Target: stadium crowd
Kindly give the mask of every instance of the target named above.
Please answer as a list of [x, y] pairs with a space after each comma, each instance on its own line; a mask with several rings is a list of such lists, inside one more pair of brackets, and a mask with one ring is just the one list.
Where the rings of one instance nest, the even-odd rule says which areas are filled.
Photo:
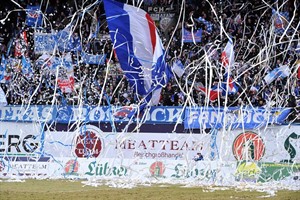
[[[296, 108], [300, 106], [300, 80], [297, 74], [297, 63], [300, 59], [299, 46], [300, 42], [299, 25], [299, 12], [295, 12], [300, 5], [291, 1], [266, 1], [269, 5], [259, 0], [250, 1], [234, 0], [213, 0], [209, 1], [186, 0], [183, 6], [181, 1], [171, 0], [155, 0], [133, 1], [119, 0], [140, 6], [146, 10], [147, 6], [170, 6], [176, 10], [175, 21], [168, 29], [164, 30], [158, 25], [163, 43], [168, 54], [167, 59], [170, 66], [176, 61], [180, 60], [185, 70], [181, 77], [175, 75], [162, 90], [160, 104], [166, 106], [174, 106], [183, 105], [187, 100], [190, 105], [209, 106], [244, 106], [249, 105], [255, 107], [294, 107], [296, 112], [290, 119], [300, 118]], [[108, 36], [108, 30], [103, 5], [100, 4], [88, 14], [82, 16], [82, 20], [76, 26], [72, 36], [81, 38], [82, 50], [92, 54], [107, 54], [106, 62], [99, 65], [82, 63], [77, 51], [70, 51], [71, 59], [73, 64], [75, 84], [73, 91], [68, 93], [62, 91], [57, 85], [57, 77], [37, 61], [43, 55], [34, 52], [34, 33], [38, 29], [26, 26], [26, 12], [19, 7], [25, 8], [29, 5], [40, 5], [40, 0], [20, 0], [15, 3], [9, 3], [1, 5], [0, 19], [4, 19], [0, 25], [0, 32], [1, 52], [6, 58], [15, 57], [21, 59], [20, 55], [16, 56], [15, 50], [16, 40], [21, 38], [19, 33], [26, 30], [28, 43], [23, 54], [30, 59], [34, 75], [26, 76], [20, 69], [7, 65], [6, 70], [6, 76], [1, 82], [1, 86], [10, 105], [19, 105], [23, 104], [44, 105], [54, 104], [63, 105], [76, 105], [80, 104], [91, 105], [129, 105], [137, 102], [137, 97], [123, 74], [117, 59], [113, 51], [111, 42]], [[71, 0], [50, 0], [42, 2], [41, 9], [45, 17], [43, 28], [38, 31], [47, 33], [62, 30], [72, 20], [72, 16], [79, 15], [79, 11], [95, 1]], [[230, 37], [233, 41], [234, 47], [234, 63], [231, 67], [230, 74], [237, 91], [221, 95], [215, 100], [209, 100], [207, 93], [199, 91], [199, 84], [207, 88], [217, 86], [226, 81], [224, 77], [225, 71], [220, 58], [223, 50]], [[271, 7], [278, 7], [290, 15], [289, 27], [284, 34], [275, 31]], [[182, 43], [182, 26], [190, 31], [202, 30], [201, 42], [192, 43]], [[267, 84], [264, 79], [271, 71], [284, 65], [289, 67], [290, 73], [285, 77], [279, 77]], [[96, 37], [90, 37], [94, 15], [99, 19], [100, 27]], [[56, 51], [54, 56], [63, 57], [67, 52]], [[182, 5], [185, 9], [184, 15], [180, 12]], [[200, 17], [205, 20], [196, 20]]]

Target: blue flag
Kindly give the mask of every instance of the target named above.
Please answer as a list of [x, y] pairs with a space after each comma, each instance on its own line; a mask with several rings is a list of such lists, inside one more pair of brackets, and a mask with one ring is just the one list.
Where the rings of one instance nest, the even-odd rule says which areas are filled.
[[38, 27], [42, 26], [42, 14], [40, 8], [40, 6], [30, 6], [28, 5], [26, 9], [26, 22], [27, 26], [32, 27]]
[[0, 82], [3, 78], [4, 80], [5, 73], [7, 62], [4, 55], [2, 54], [1, 62], [0, 69]]
[[59, 50], [62, 51], [70, 52], [71, 51], [80, 51], [82, 50], [80, 37], [78, 36], [74, 37], [71, 29], [71, 25], [69, 23], [64, 29], [59, 31], [56, 36], [57, 45]]
[[188, 29], [183, 28], [182, 39], [183, 42], [186, 43], [194, 43], [201, 42], [202, 36], [202, 29], [197, 30], [192, 32], [187, 30]]
[[22, 57], [22, 72], [24, 75], [29, 77], [33, 75], [33, 70], [32, 70], [30, 62], [29, 63], [23, 55]]
[[83, 52], [82, 51], [81, 56], [82, 63], [86, 64], [90, 64], [103, 65], [105, 63], [106, 57], [108, 55], [104, 54], [96, 55], [90, 54]]

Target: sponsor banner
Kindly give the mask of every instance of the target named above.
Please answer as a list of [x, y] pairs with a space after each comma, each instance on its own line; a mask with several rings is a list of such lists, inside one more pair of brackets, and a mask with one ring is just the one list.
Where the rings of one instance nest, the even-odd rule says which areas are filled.
[[54, 52], [55, 44], [56, 34], [46, 33], [40, 33], [36, 32], [34, 35], [34, 52], [37, 54], [41, 54], [46, 52], [47, 53], [52, 53]]
[[152, 177], [155, 180], [167, 180], [171, 182], [178, 181], [195, 179], [206, 184], [233, 184], [237, 182], [254, 182], [287, 181], [291, 184], [300, 181], [299, 175], [300, 171], [300, 163], [292, 165], [286, 163], [260, 162], [238, 162], [200, 161], [168, 160], [150, 159], [140, 160], [116, 158], [112, 159], [102, 158], [104, 159], [88, 159], [82, 158], [74, 159], [61, 157], [50, 161], [42, 162], [18, 162], [6, 163], [0, 160], [0, 178], [12, 178], [12, 177], [27, 178], [37, 177], [42, 178], [62, 178], [69, 179], [78, 178], [82, 179], [85, 178], [104, 179], [126, 178], [138, 180], [142, 180], [146, 178], [150, 181]]
[[0, 157], [0, 177], [4, 178], [7, 177], [7, 178], [12, 177], [26, 177], [30, 178], [35, 177], [47, 177], [51, 174], [49, 174], [50, 166], [50, 159], [51, 158], [47, 157], [43, 159], [32, 160], [30, 159], [26, 160], [24, 156], [23, 162], [14, 158], [6, 158], [4, 159]]
[[234, 173], [235, 179], [236, 181], [251, 182], [260, 182], [279, 181], [285, 179], [290, 178], [295, 181], [296, 181], [300, 180], [299, 173], [300, 175], [300, 163], [293, 163], [295, 164], [287, 163], [263, 162], [253, 162], [241, 161], [243, 162], [238, 162], [236, 168], [236, 172]]
[[56, 157], [85, 158], [113, 158], [118, 157], [128, 159], [149, 159], [172, 160], [182, 160], [187, 159], [192, 160], [197, 153], [200, 152], [204, 155], [204, 159], [208, 159], [211, 154], [210, 134], [179, 134], [145, 133], [121, 133], [117, 134], [109, 133], [105, 133], [95, 126], [89, 125], [85, 125], [73, 132], [47, 131], [44, 144], [44, 153], [51, 156]]
[[198, 31], [191, 32], [188, 30], [184, 28], [182, 30], [183, 34], [182, 32], [182, 41], [186, 43], [194, 43], [201, 42], [202, 36], [202, 29], [196, 30]]
[[127, 159], [122, 159], [118, 158], [114, 159], [80, 159], [60, 158], [51, 163], [51, 168], [48, 173], [51, 173], [51, 177], [60, 178], [85, 178], [106, 179], [118, 177], [136, 179], [155, 178], [155, 180], [159, 179], [180, 180], [188, 178], [193, 178], [199, 181], [214, 183], [219, 179], [225, 179], [229, 182], [233, 182], [236, 163], [221, 164], [216, 162], [206, 162], [208, 161], [198, 162], [192, 161], [188, 162], [180, 160], [172, 161], [169, 160], [165, 161], [154, 159], [139, 160]]
[[225, 128], [231, 128], [229, 129], [238, 128], [248, 128], [250, 129], [262, 127], [269, 124], [282, 124], [290, 112], [290, 108], [275, 108], [271, 110], [256, 108], [245, 108], [231, 107], [226, 110], [223, 108], [215, 109], [217, 108], [201, 107], [194, 108], [187, 108], [185, 111], [185, 116], [184, 125], [186, 129], [194, 128], [218, 128], [216, 129]]
[[47, 176], [48, 173], [50, 157], [43, 154], [43, 145], [44, 135], [40, 124], [30, 123], [25, 124], [21, 123], [1, 122], [0, 129], [0, 177], [21, 176], [19, 177]]
[[[266, 128], [254, 130], [225, 130], [220, 132], [216, 142], [219, 150], [219, 155], [223, 160], [230, 161], [238, 161], [257, 162], [259, 161], [264, 162], [285, 163], [289, 163], [292, 165], [300, 162], [300, 132], [299, 126], [271, 126]], [[221, 135], [226, 135], [226, 140], [222, 139]]]
[[14, 160], [23, 161], [25, 156], [27, 160], [32, 157], [34, 159], [40, 158], [43, 150], [44, 133], [41, 129], [41, 125], [36, 123], [21, 123], [5, 122], [1, 122], [0, 129], [0, 157], [9, 159], [11, 156]]
[[[44, 123], [23, 123], [1, 122], [0, 131], [0, 177], [33, 177], [70, 178], [87, 178], [91, 177], [98, 178], [121, 177], [138, 178], [142, 179], [152, 177], [171, 180], [193, 178], [208, 183], [229, 184], [237, 181], [246, 182], [262, 182], [288, 180], [298, 181], [300, 172], [300, 139], [299, 126], [273, 126], [262, 129], [253, 130], [215, 130], [208, 134], [129, 133], [104, 133], [98, 127], [90, 125], [84, 125], [77, 128], [74, 132], [68, 131], [63, 132], [51, 129], [44, 131]], [[204, 161], [193, 160], [199, 151], [204, 157]]]

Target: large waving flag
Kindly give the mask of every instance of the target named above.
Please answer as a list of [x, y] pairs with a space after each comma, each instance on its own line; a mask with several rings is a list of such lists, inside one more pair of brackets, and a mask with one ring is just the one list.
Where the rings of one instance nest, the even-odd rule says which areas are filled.
[[155, 105], [159, 103], [161, 90], [168, 80], [170, 73], [169, 68], [165, 62], [164, 58], [165, 52], [154, 22], [149, 15], [142, 9], [110, 0], [104, 0], [104, 6], [111, 38], [122, 69], [130, 84], [134, 89], [137, 94], [143, 97], [143, 101], [141, 103], [149, 105]]
[[233, 44], [232, 40], [229, 40], [226, 45], [221, 55], [221, 60], [223, 67], [228, 70], [230, 66], [231, 67], [233, 65], [234, 61], [234, 53]]

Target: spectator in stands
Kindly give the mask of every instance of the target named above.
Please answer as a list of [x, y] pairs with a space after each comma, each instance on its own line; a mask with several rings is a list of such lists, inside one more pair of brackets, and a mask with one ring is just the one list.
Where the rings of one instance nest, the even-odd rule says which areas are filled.
[[192, 159], [195, 161], [203, 161], [204, 159], [203, 155], [199, 152], [200, 153], [196, 153], [198, 154]]
[[[216, 1], [207, 2], [203, 1], [189, 0], [186, 4], [185, 16], [181, 18], [178, 27], [173, 23], [165, 33], [161, 32], [162, 38], [169, 54], [167, 60], [171, 66], [174, 58], [180, 58], [186, 69], [186, 74], [177, 81], [171, 80], [162, 91], [161, 105], [168, 106], [182, 105], [187, 98], [186, 94], [190, 94], [192, 103], [202, 106], [208, 101], [205, 93], [194, 90], [190, 92], [193, 80], [206, 86], [209, 79], [218, 80], [211, 86], [218, 86], [222, 84], [224, 71], [220, 61], [221, 52], [226, 44], [228, 35], [233, 39], [235, 55], [235, 64], [231, 67], [230, 72], [238, 87], [238, 92], [227, 95], [227, 106], [241, 106], [250, 105], [259, 107], [274, 106], [286, 106], [297, 107], [300, 97], [300, 83], [292, 74], [285, 78], [279, 77], [269, 84], [264, 83], [264, 77], [274, 69], [287, 64], [293, 73], [295, 69], [295, 63], [300, 60], [299, 53], [296, 52], [297, 42], [288, 42], [292, 36], [297, 40], [299, 36], [299, 30], [287, 31], [286, 35], [277, 35], [271, 32], [272, 28], [272, 9], [258, 9], [261, 5], [261, 1], [256, 1], [244, 3], [238, 0], [227, 1], [227, 3]], [[25, 27], [26, 12], [12, 12], [9, 24], [7, 20], [0, 24], [0, 29], [4, 31], [0, 32], [0, 50], [9, 62], [13, 59], [14, 46], [9, 41], [14, 41], [18, 37], [17, 33], [26, 28], [29, 43], [27, 48], [34, 72], [33, 77], [26, 77], [11, 64], [7, 65], [6, 69], [5, 80], [2, 80], [1, 86], [5, 92], [9, 105], [32, 104], [42, 105], [54, 103], [60, 105], [66, 104], [75, 105], [83, 102], [89, 105], [128, 105], [139, 102], [119, 68], [116, 56], [112, 56], [111, 69], [105, 82], [107, 63], [100, 65], [80, 63], [81, 57], [80, 53], [72, 52], [74, 70], [75, 88], [72, 93], [64, 93], [57, 88], [56, 76], [40, 66], [35, 62], [41, 55], [33, 53], [34, 46], [33, 35], [36, 29]], [[113, 46], [110, 40], [105, 38], [109, 33], [104, 13], [103, 5], [100, 5], [96, 12], [99, 17], [101, 24], [99, 32], [96, 38], [90, 39], [93, 11], [88, 15], [84, 15], [82, 23], [74, 29], [74, 35], [80, 36], [84, 51], [94, 54], [107, 54], [109, 58], [113, 51]], [[41, 6], [43, 12], [50, 18], [42, 31], [47, 32], [62, 30], [68, 23], [82, 1], [66, 1], [64, 5], [61, 0], [51, 0], [46, 5], [45, 1]], [[202, 29], [202, 40], [198, 43], [182, 43], [182, 24], [189, 29]], [[143, 5], [168, 6], [181, 6], [180, 1], [164, 0], [166, 1], [146, 0]], [[299, 13], [294, 14], [294, 4], [288, 4], [283, 9], [289, 12], [293, 17], [292, 26], [297, 27], [299, 21]], [[3, 19], [7, 14], [9, 10], [17, 9], [16, 4], [8, 3], [0, 13], [0, 18]], [[211, 106], [224, 106], [225, 96], [220, 95], [220, 99], [210, 102]], [[39, 1], [29, 0], [19, 2], [24, 8], [28, 5], [38, 5]], [[197, 20], [200, 16], [211, 24], [213, 28], [209, 30], [208, 24]], [[266, 44], [266, 38], [274, 38], [274, 43]], [[100, 99], [101, 89], [105, 87], [105, 95]], [[86, 4], [94, 2], [91, 0], [87, 0]], [[60, 56], [63, 52], [58, 52], [56, 56]], [[179, 12], [174, 17], [179, 18]], [[184, 89], [180, 91], [178, 86]], [[211, 4], [215, 10], [211, 9]]]

